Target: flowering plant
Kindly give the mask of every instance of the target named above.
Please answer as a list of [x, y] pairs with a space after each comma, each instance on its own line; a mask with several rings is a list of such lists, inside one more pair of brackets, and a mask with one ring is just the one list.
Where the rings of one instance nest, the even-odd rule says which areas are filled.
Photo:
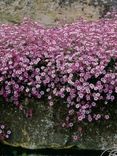
[[[14, 103], [14, 105], [22, 109], [22, 99], [28, 99], [33, 98], [37, 100], [46, 98], [50, 107], [54, 105], [54, 99], [56, 98], [64, 101], [67, 112], [66, 121], [63, 126], [68, 127], [72, 127], [79, 122], [86, 121], [91, 122], [102, 119], [109, 119], [111, 114], [108, 108], [112, 107], [117, 99], [117, 16], [115, 13], [114, 16], [110, 18], [107, 17], [96, 21], [87, 21], [81, 19], [74, 23], [56, 27], [48, 28], [43, 26], [38, 23], [27, 20], [18, 25], [4, 24], [0, 25], [0, 96], [8, 102]], [[30, 115], [32, 113], [30, 109]]]

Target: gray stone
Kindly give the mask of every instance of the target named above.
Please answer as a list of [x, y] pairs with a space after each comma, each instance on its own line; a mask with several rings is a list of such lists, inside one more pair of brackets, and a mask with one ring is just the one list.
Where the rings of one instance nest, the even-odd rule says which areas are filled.
[[[26, 118], [22, 111], [16, 109], [16, 108], [9, 104], [1, 104], [0, 114], [1, 114], [0, 122], [2, 122], [6, 123], [8, 127], [10, 127], [12, 131], [12, 135], [10, 139], [4, 142], [6, 144], [17, 147], [18, 146], [25, 148], [32, 149], [52, 148], [56, 149], [71, 148], [69, 147], [75, 146], [79, 149], [94, 149], [98, 150], [110, 148], [115, 147], [117, 146], [117, 129], [116, 118], [111, 121], [99, 121], [92, 123], [88, 123], [84, 122], [77, 127], [77, 128], [71, 129], [62, 128], [61, 124], [64, 122], [65, 116], [65, 108], [63, 107], [64, 103], [61, 103], [55, 104], [55, 106], [51, 108], [48, 105], [46, 101], [42, 101], [38, 102], [34, 101], [36, 102], [31, 102], [30, 101], [29, 106], [34, 108], [33, 109], [34, 113], [32, 118]], [[78, 127], [82, 127], [83, 131], [82, 135], [79, 140], [80, 141], [75, 142], [72, 138], [73, 135], [79, 135], [78, 129]]]
[[103, 1], [104, 0], [95, 1], [97, 0], [32, 0], [0, 0], [0, 20], [3, 24], [3, 22], [18, 23], [25, 17], [27, 17], [35, 20], [47, 25], [57, 24], [58, 21], [63, 20], [70, 22], [75, 20], [79, 18], [80, 17], [82, 17], [86, 19], [95, 20], [99, 18], [105, 9], [105, 7], [109, 6], [109, 8], [116, 5], [116, 0], [111, 1], [107, 0]]

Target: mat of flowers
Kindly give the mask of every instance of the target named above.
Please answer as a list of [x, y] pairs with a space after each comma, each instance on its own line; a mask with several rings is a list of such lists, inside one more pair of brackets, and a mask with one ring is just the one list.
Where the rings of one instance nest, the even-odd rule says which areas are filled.
[[115, 12], [112, 16], [109, 12], [108, 16], [96, 21], [88, 21], [81, 19], [71, 24], [66, 24], [49, 28], [40, 24], [40, 23], [29, 20], [25, 20], [19, 24], [1, 24], [0, 27], [0, 96], [7, 102], [13, 103], [15, 107], [21, 106], [21, 98], [33, 98], [37, 100], [47, 99], [49, 107], [53, 107], [55, 98], [59, 99], [63, 101], [63, 107], [66, 107], [66, 121], [64, 125], [66, 127], [72, 127], [80, 122], [84, 121], [92, 122], [96, 120], [100, 120], [109, 119], [111, 116], [109, 108], [114, 106], [117, 99], [117, 15]]

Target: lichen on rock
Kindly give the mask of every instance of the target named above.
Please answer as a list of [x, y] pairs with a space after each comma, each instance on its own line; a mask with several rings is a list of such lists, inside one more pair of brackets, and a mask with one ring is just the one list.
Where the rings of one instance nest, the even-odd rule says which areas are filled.
[[[49, 25], [55, 24], [59, 21], [64, 20], [68, 22], [73, 21], [81, 17], [88, 19], [94, 19], [92, 20], [98, 19], [103, 11], [104, 7], [103, 3], [97, 3], [99, 4], [95, 6], [95, 3], [91, 1], [87, 1], [65, 0], [64, 1], [58, 0], [49, 0], [51, 1], [45, 0], [33, 0], [35, 1], [27, 0], [23, 0], [25, 1], [19, 0], [13, 0], [9, 1], [7, 0], [3, 0], [1, 1], [0, 2], [0, 21], [3, 22], [17, 23], [21, 21], [24, 17], [26, 17], [39, 21], [44, 24]], [[111, 7], [111, 3], [109, 3], [110, 5]]]

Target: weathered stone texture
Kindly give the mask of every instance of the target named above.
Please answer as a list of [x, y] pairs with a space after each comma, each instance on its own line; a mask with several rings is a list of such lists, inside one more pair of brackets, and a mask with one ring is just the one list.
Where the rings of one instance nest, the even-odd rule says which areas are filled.
[[72, 136], [75, 135], [79, 135], [77, 129], [71, 129], [73, 130], [61, 128], [61, 125], [64, 120], [65, 112], [63, 105], [64, 104], [58, 104], [53, 108], [48, 107], [47, 103], [43, 101], [44, 102], [33, 102], [29, 104], [35, 107], [32, 108], [34, 109], [34, 113], [32, 118], [26, 118], [21, 111], [18, 111], [17, 109], [5, 104], [1, 104], [0, 115], [1, 113], [0, 123], [4, 121], [6, 123], [8, 127], [10, 127], [12, 131], [12, 134], [11, 139], [4, 143], [14, 146], [20, 146], [24, 148], [32, 149], [49, 148], [59, 149], [64, 148], [69, 148], [73, 146], [75, 146], [79, 149], [96, 149], [96, 150], [112, 148], [117, 146], [117, 127], [116, 120], [116, 116], [113, 121], [98, 121], [94, 123], [88, 123], [84, 122], [80, 125], [77, 127], [81, 126], [83, 128], [83, 132], [81, 137], [79, 141], [75, 142], [73, 141]]
[[[20, 21], [25, 17], [31, 18], [44, 24], [49, 25], [57, 23], [57, 21], [62, 20], [68, 21], [72, 21], [80, 17], [82, 17], [88, 19], [98, 19], [101, 15], [103, 12], [104, 8], [107, 4], [108, 0], [105, 0], [104, 2], [101, 0], [98, 1], [94, 0], [1, 0], [0, 3], [0, 20], [2, 23], [5, 22], [11, 22], [16, 23]], [[112, 2], [108, 2], [109, 6], [115, 5], [116, 1], [113, 1], [113, 5]]]

